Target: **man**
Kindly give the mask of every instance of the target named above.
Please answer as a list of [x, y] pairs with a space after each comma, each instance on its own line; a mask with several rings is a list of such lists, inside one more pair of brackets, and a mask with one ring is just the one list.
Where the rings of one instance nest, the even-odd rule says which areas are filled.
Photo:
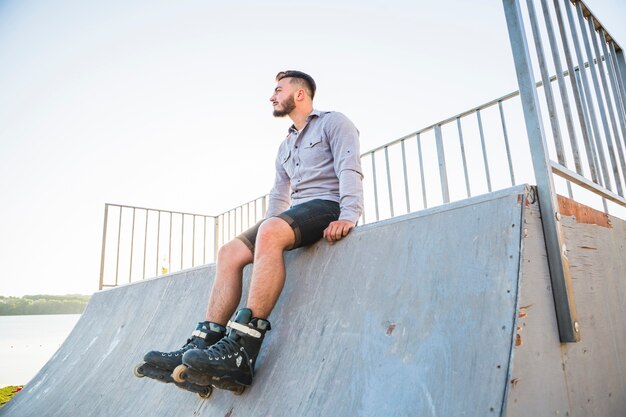
[[[289, 116], [293, 123], [285, 140], [281, 143], [276, 160], [275, 182], [269, 196], [268, 210], [264, 220], [220, 248], [217, 259], [215, 280], [209, 297], [205, 323], [201, 322], [185, 346], [178, 351], [167, 353], [153, 351], [146, 354], [144, 359], [147, 364], [163, 370], [187, 369], [244, 385], [251, 385], [256, 359], [266, 332], [271, 328], [268, 319], [282, 290], [285, 280], [284, 251], [310, 245], [324, 237], [331, 245], [346, 236], [355, 225], [362, 212], [363, 199], [358, 130], [342, 113], [313, 110], [313, 102], [316, 86], [312, 77], [300, 71], [283, 71], [276, 76], [277, 85], [270, 99], [275, 117]], [[228, 322], [239, 304], [242, 293], [242, 270], [250, 262], [254, 263], [246, 307], [238, 311], [233, 321]], [[174, 379], [182, 383], [181, 373], [174, 372]]]

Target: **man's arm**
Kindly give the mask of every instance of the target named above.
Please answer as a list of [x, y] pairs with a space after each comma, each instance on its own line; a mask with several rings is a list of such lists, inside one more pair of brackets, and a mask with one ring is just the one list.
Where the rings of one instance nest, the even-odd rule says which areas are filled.
[[324, 232], [324, 237], [331, 243], [345, 237], [356, 224], [363, 210], [363, 202], [362, 171], [360, 157], [359, 132], [351, 121], [341, 113], [331, 113], [332, 119], [328, 125], [327, 131], [329, 142], [334, 159], [334, 168], [339, 181], [340, 205], [340, 215], [338, 220], [331, 223]]
[[275, 177], [274, 184], [269, 194], [268, 208], [265, 217], [268, 218], [279, 214], [286, 210], [290, 207], [291, 201], [290, 195], [291, 189], [290, 180], [282, 164], [279, 151], [275, 164]]

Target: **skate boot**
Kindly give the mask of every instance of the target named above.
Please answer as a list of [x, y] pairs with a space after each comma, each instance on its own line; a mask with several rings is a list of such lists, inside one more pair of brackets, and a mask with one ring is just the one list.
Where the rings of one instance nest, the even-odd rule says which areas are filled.
[[218, 341], [224, 337], [226, 330], [223, 326], [208, 321], [199, 323], [196, 329], [186, 343], [181, 349], [171, 352], [149, 351], [144, 357], [144, 362], [136, 366], [134, 370], [135, 376], [140, 377], [146, 376], [153, 379], [163, 382], [175, 382], [171, 377], [172, 371], [178, 366], [182, 364], [182, 358], [184, 353], [191, 349], [205, 349]]
[[193, 349], [186, 352], [183, 357], [183, 365], [177, 368], [172, 375], [175, 380], [183, 380], [187, 379], [191, 382], [200, 385], [210, 384], [216, 387], [233, 391], [238, 387], [242, 391], [244, 387], [251, 385], [254, 374], [255, 364], [266, 332], [272, 328], [267, 320], [256, 318], [251, 318], [252, 313], [250, 309], [244, 308], [237, 312], [234, 320], [228, 323], [228, 335], [207, 349]]

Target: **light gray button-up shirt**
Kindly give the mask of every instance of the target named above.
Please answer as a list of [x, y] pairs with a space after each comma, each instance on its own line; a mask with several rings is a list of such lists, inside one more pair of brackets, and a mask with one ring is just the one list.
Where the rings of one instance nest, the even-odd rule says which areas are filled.
[[276, 161], [276, 173], [274, 185], [270, 193], [268, 209], [266, 217], [274, 216], [286, 210], [292, 205], [300, 204], [310, 200], [319, 199], [334, 201], [340, 204], [340, 220], [348, 220], [356, 223], [362, 213], [363, 201], [362, 174], [359, 145], [359, 132], [351, 121], [341, 113], [314, 110], [309, 116], [305, 127], [299, 133], [292, 124], [286, 138], [280, 145]]

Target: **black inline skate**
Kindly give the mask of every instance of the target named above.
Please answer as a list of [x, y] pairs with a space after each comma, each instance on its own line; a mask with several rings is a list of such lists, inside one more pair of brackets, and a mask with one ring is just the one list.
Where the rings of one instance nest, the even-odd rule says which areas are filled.
[[178, 366], [182, 364], [182, 360], [184, 353], [192, 349], [205, 349], [223, 338], [227, 330], [221, 325], [207, 321], [199, 323], [196, 329], [186, 343], [181, 349], [171, 352], [151, 351], [145, 354], [144, 361], [134, 368], [134, 374], [138, 377], [148, 377], [164, 383], [174, 383], [179, 387], [196, 393], [203, 398], [208, 398], [212, 392], [211, 387], [197, 385], [186, 381], [182, 383], [175, 381], [172, 377], [172, 371]]
[[251, 385], [254, 374], [255, 364], [266, 332], [272, 328], [267, 320], [252, 317], [251, 309], [243, 308], [237, 312], [234, 320], [227, 323], [228, 335], [207, 349], [194, 349], [186, 351], [183, 357], [183, 364], [177, 367], [171, 375], [177, 383], [189, 382], [201, 386], [211, 385], [217, 388], [229, 390], [237, 394], [241, 394], [247, 386]]

